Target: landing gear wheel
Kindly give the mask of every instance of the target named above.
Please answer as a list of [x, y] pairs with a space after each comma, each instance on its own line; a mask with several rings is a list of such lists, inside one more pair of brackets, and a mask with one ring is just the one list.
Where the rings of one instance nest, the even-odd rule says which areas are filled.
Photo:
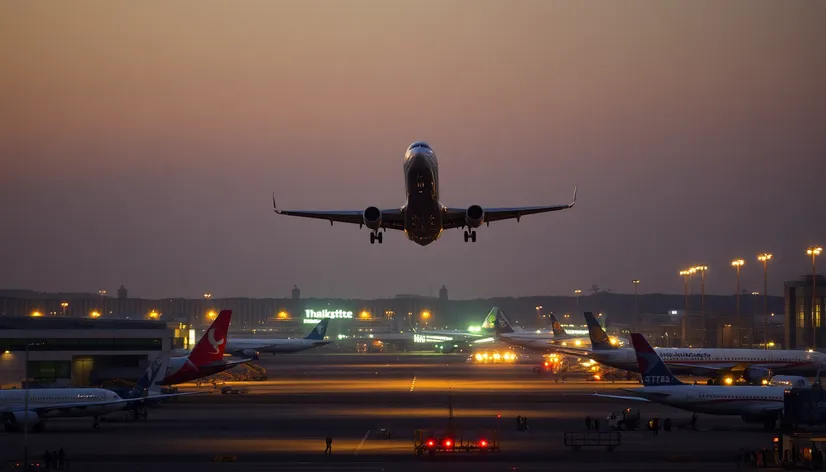
[[464, 238], [465, 242], [476, 242], [476, 233], [475, 229], [470, 231], [465, 231], [464, 234]]
[[100, 424], [100, 420], [99, 417], [95, 416], [93, 419], [93, 429], [99, 429]]
[[381, 233], [377, 233], [376, 236], [377, 242], [380, 244], [384, 243], [383, 242], [383, 234]]
[[376, 234], [374, 233], [370, 233], [370, 242], [371, 244], [375, 244], [376, 240]]
[[466, 243], [469, 242], [469, 235], [468, 231], [464, 231], [464, 240]]

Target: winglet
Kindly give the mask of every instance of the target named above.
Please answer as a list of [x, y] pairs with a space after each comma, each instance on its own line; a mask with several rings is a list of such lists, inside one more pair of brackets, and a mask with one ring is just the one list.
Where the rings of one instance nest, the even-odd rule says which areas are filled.
[[275, 197], [274, 192], [272, 197], [273, 203], [273, 209], [275, 213], [279, 214], [281, 212], [277, 209]]
[[573, 192], [573, 196], [572, 201], [569, 205], [569, 208], [575, 207], [574, 206], [576, 202], [577, 192], [577, 186], [575, 185]]

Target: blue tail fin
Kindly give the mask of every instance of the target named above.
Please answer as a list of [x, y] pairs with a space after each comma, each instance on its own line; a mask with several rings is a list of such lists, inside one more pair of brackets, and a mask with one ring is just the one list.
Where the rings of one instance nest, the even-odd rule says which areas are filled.
[[616, 347], [610, 343], [610, 338], [591, 312], [585, 312], [584, 315], [586, 322], [593, 351], [602, 350], [607, 350], [616, 349]]
[[129, 397], [134, 398], [148, 394], [154, 394], [161, 393], [158, 384], [165, 379], [169, 359], [168, 355], [162, 354], [152, 362], [133, 388], [129, 392]]
[[650, 345], [642, 334], [638, 333], [631, 333], [631, 337], [644, 386], [654, 386], [683, 385], [683, 383], [677, 379]]
[[312, 332], [307, 335], [304, 339], [313, 340], [323, 340], [326, 334], [327, 329], [330, 319], [331, 318], [324, 318], [316, 325]]
[[495, 313], [495, 331], [496, 335], [513, 333], [514, 331], [509, 321], [503, 311], [497, 307], [494, 307]]
[[554, 336], [566, 336], [567, 334], [564, 329], [561, 325], [556, 317], [553, 313], [550, 313], [550, 316], [552, 324], [552, 331]]

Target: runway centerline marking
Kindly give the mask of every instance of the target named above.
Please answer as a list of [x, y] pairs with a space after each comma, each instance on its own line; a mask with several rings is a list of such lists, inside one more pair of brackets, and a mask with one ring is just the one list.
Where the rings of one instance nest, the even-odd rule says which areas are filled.
[[361, 449], [368, 438], [368, 437], [371, 432], [371, 430], [367, 430], [361, 441], [357, 447], [354, 452], [354, 455], [357, 455], [360, 449]]
[[412, 380], [410, 388], [410, 392], [413, 392], [415, 387], [416, 377], [415, 375]]

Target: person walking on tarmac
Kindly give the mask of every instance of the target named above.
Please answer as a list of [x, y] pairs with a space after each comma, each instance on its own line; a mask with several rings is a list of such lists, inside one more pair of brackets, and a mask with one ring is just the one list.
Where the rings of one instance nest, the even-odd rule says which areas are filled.
[[48, 470], [52, 469], [51, 468], [51, 454], [47, 449], [44, 455], [44, 460], [45, 468]]
[[664, 422], [664, 431], [667, 432], [671, 432], [672, 430], [672, 423], [670, 418], [666, 418]]
[[659, 419], [660, 418], [656, 417], [652, 419], [652, 425], [653, 435], [656, 436], [658, 435], [660, 427], [659, 423]]
[[332, 438], [329, 434], [326, 438], [326, 448], [324, 452], [326, 454], [332, 454], [331, 449], [332, 442]]
[[66, 459], [66, 455], [62, 447], [61, 447], [58, 452], [58, 468], [63, 469], [64, 469], [68, 468]]

